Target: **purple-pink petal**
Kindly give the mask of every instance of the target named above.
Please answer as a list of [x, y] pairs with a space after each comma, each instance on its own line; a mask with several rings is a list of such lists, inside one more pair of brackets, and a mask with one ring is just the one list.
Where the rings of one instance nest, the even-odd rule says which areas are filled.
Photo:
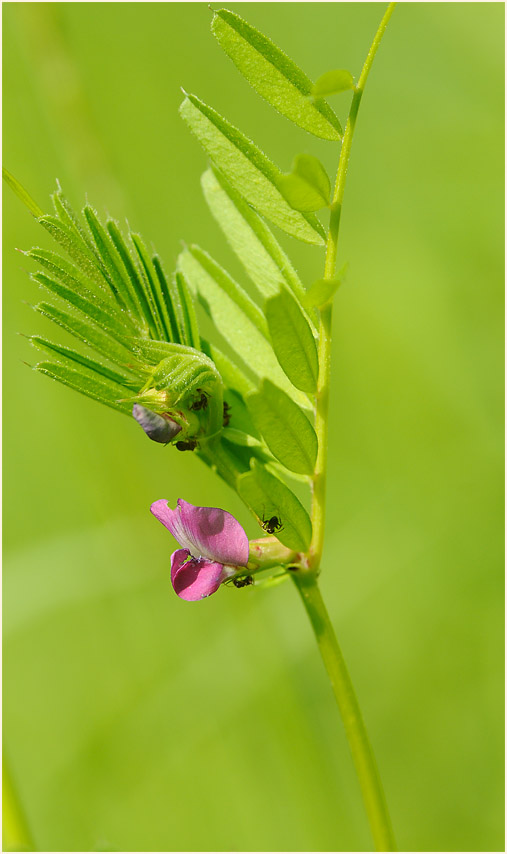
[[158, 500], [151, 505], [151, 511], [170, 531], [183, 549], [187, 549], [194, 558], [202, 557], [221, 564], [247, 566], [249, 553], [249, 545], [247, 535], [238, 521], [229, 513], [219, 508], [197, 507], [179, 498], [175, 510], [170, 509], [166, 500]]
[[169, 443], [181, 430], [181, 426], [171, 419], [168, 414], [158, 414], [153, 412], [140, 404], [134, 404], [132, 412], [133, 416], [143, 429], [147, 436], [154, 441], [164, 444]]
[[178, 596], [187, 601], [196, 601], [207, 597], [217, 591], [221, 583], [227, 578], [229, 574], [222, 564], [209, 561], [204, 558], [194, 559], [187, 549], [180, 549], [171, 554], [171, 581], [174, 589]]

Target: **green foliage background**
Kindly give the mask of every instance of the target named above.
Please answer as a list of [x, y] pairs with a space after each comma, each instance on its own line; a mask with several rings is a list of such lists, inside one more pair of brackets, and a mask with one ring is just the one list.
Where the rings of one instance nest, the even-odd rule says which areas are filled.
[[[503, 3], [400, 4], [395, 12], [372, 71], [360, 112], [345, 200], [339, 262], [350, 261], [348, 279], [336, 298], [330, 453], [329, 518], [322, 587], [360, 698], [382, 773], [401, 850], [499, 850], [503, 847], [502, 738], [502, 633]], [[147, 511], [153, 499], [223, 506], [238, 516], [252, 537], [260, 533], [240, 502], [196, 458], [148, 442], [137, 424], [27, 370], [34, 355], [18, 332], [56, 333], [26, 305], [39, 297], [13, 247], [50, 246], [49, 239], [8, 189], [4, 206], [4, 633], [4, 740], [12, 771], [39, 850], [368, 850], [370, 842], [356, 781], [330, 690], [296, 592], [288, 583], [269, 591], [224, 589], [210, 600], [192, 606], [175, 598], [169, 580], [170, 537]], [[195, 240], [242, 276], [201, 197], [199, 181], [206, 159], [177, 114], [182, 85], [227, 115], [286, 171], [299, 150], [317, 155], [334, 171], [338, 151], [294, 128], [252, 92], [209, 34], [210, 14], [205, 3], [8, 3], [4, 11], [4, 163], [45, 208], [57, 176], [75, 206], [88, 199], [101, 211], [125, 218], [155, 245], [170, 269], [183, 240]], [[366, 3], [243, 3], [230, 6], [274, 39], [314, 78], [330, 68], [349, 68], [357, 76], [384, 6]], [[307, 283], [322, 275], [322, 253], [281, 237]], [[332, 100], [344, 121], [348, 94]]]

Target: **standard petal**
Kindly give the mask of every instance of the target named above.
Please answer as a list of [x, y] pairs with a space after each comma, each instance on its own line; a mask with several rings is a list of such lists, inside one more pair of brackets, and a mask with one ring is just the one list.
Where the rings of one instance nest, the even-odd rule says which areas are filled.
[[180, 529], [184, 534], [186, 541], [185, 546], [189, 548], [194, 557], [198, 555], [223, 564], [236, 565], [247, 565], [249, 555], [249, 544], [247, 535], [238, 521], [229, 513], [219, 508], [198, 507], [178, 498], [178, 509], [180, 513]]
[[183, 548], [188, 548], [187, 542], [181, 540], [179, 536], [181, 527], [179, 509], [173, 510], [169, 507], [166, 499], [161, 499], [156, 501], [151, 505], [150, 510], [153, 515], [167, 528]]
[[222, 581], [227, 578], [229, 573], [221, 564], [209, 561], [203, 558], [197, 559], [191, 557], [188, 549], [179, 549], [171, 555], [171, 581], [174, 589], [178, 596], [187, 601], [197, 601], [207, 597], [217, 591]]
[[179, 498], [175, 511], [170, 509], [166, 500], [161, 499], [153, 503], [150, 508], [153, 515], [169, 529], [182, 548], [189, 550], [190, 554], [196, 558], [203, 557], [221, 564], [244, 565], [248, 564], [249, 545], [247, 536], [241, 525], [230, 513], [218, 508], [197, 507]]

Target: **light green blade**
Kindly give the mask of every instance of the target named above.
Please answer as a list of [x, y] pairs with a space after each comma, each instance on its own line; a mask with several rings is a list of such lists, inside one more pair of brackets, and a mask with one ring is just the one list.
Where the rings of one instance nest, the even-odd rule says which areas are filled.
[[301, 211], [317, 211], [329, 205], [331, 188], [329, 178], [322, 164], [317, 158], [310, 155], [301, 154], [296, 156], [292, 168], [292, 172], [281, 177], [279, 184], [280, 190], [291, 206], [295, 209]]
[[342, 130], [338, 119], [331, 108], [324, 101], [314, 102], [310, 99], [314, 84], [293, 61], [268, 38], [233, 12], [221, 8], [215, 13], [212, 23], [212, 30], [222, 47], [253, 88], [279, 112], [300, 127], [320, 138], [337, 141], [341, 138]]
[[125, 414], [130, 415], [132, 410], [132, 404], [120, 402], [125, 397], [129, 394], [126, 388], [104, 378], [99, 379], [95, 371], [88, 371], [82, 365], [79, 370], [74, 370], [65, 365], [61, 364], [43, 362], [34, 366], [36, 370], [83, 394]]
[[278, 182], [282, 173], [257, 146], [232, 125], [194, 95], [187, 95], [180, 108], [181, 114], [214, 163], [225, 175], [235, 189], [242, 194], [248, 203], [287, 233], [306, 243], [324, 245], [325, 231], [315, 215], [301, 213], [292, 209], [278, 189]]
[[261, 520], [277, 516], [282, 525], [281, 529], [276, 531], [276, 537], [285, 545], [297, 551], [306, 552], [311, 540], [312, 526], [307, 512], [293, 492], [277, 477], [256, 461], [253, 461], [252, 470], [238, 477], [238, 492], [245, 502]]
[[314, 471], [317, 454], [318, 442], [315, 430], [303, 412], [288, 395], [268, 380], [264, 379], [259, 392], [248, 397], [247, 403], [254, 422], [264, 438], [272, 454], [289, 470], [300, 474], [311, 475]]
[[[303, 406], [310, 407], [308, 399], [292, 385], [280, 368], [270, 343], [241, 307], [222, 286], [222, 277], [213, 275], [216, 271], [209, 266], [205, 268], [190, 250], [186, 249], [178, 258], [178, 267], [183, 273], [192, 291], [198, 295], [205, 310], [211, 318], [217, 330], [254, 374], [260, 379], [264, 377], [270, 378]], [[215, 264], [217, 271], [222, 270]]]
[[305, 297], [305, 290], [289, 259], [262, 218], [243, 199], [230, 185], [220, 172], [210, 169], [203, 174], [201, 181], [206, 202], [232, 248], [263, 297], [271, 297], [280, 291], [280, 282], [285, 282], [300, 301]]
[[319, 367], [317, 347], [316, 342], [309, 324], [300, 307], [288, 290], [284, 289], [278, 295], [271, 298], [266, 302], [265, 310], [274, 350], [278, 360], [286, 375], [296, 387], [310, 394], [316, 392]]

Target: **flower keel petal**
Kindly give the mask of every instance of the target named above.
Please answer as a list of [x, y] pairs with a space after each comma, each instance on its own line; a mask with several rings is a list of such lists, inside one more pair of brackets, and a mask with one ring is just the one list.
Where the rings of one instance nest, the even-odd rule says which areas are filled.
[[174, 552], [171, 557], [171, 581], [176, 594], [181, 598], [187, 601], [197, 601], [207, 597], [217, 591], [220, 585], [229, 575], [227, 569], [219, 563], [209, 561], [203, 558], [197, 559], [193, 558], [187, 549], [181, 549]]

